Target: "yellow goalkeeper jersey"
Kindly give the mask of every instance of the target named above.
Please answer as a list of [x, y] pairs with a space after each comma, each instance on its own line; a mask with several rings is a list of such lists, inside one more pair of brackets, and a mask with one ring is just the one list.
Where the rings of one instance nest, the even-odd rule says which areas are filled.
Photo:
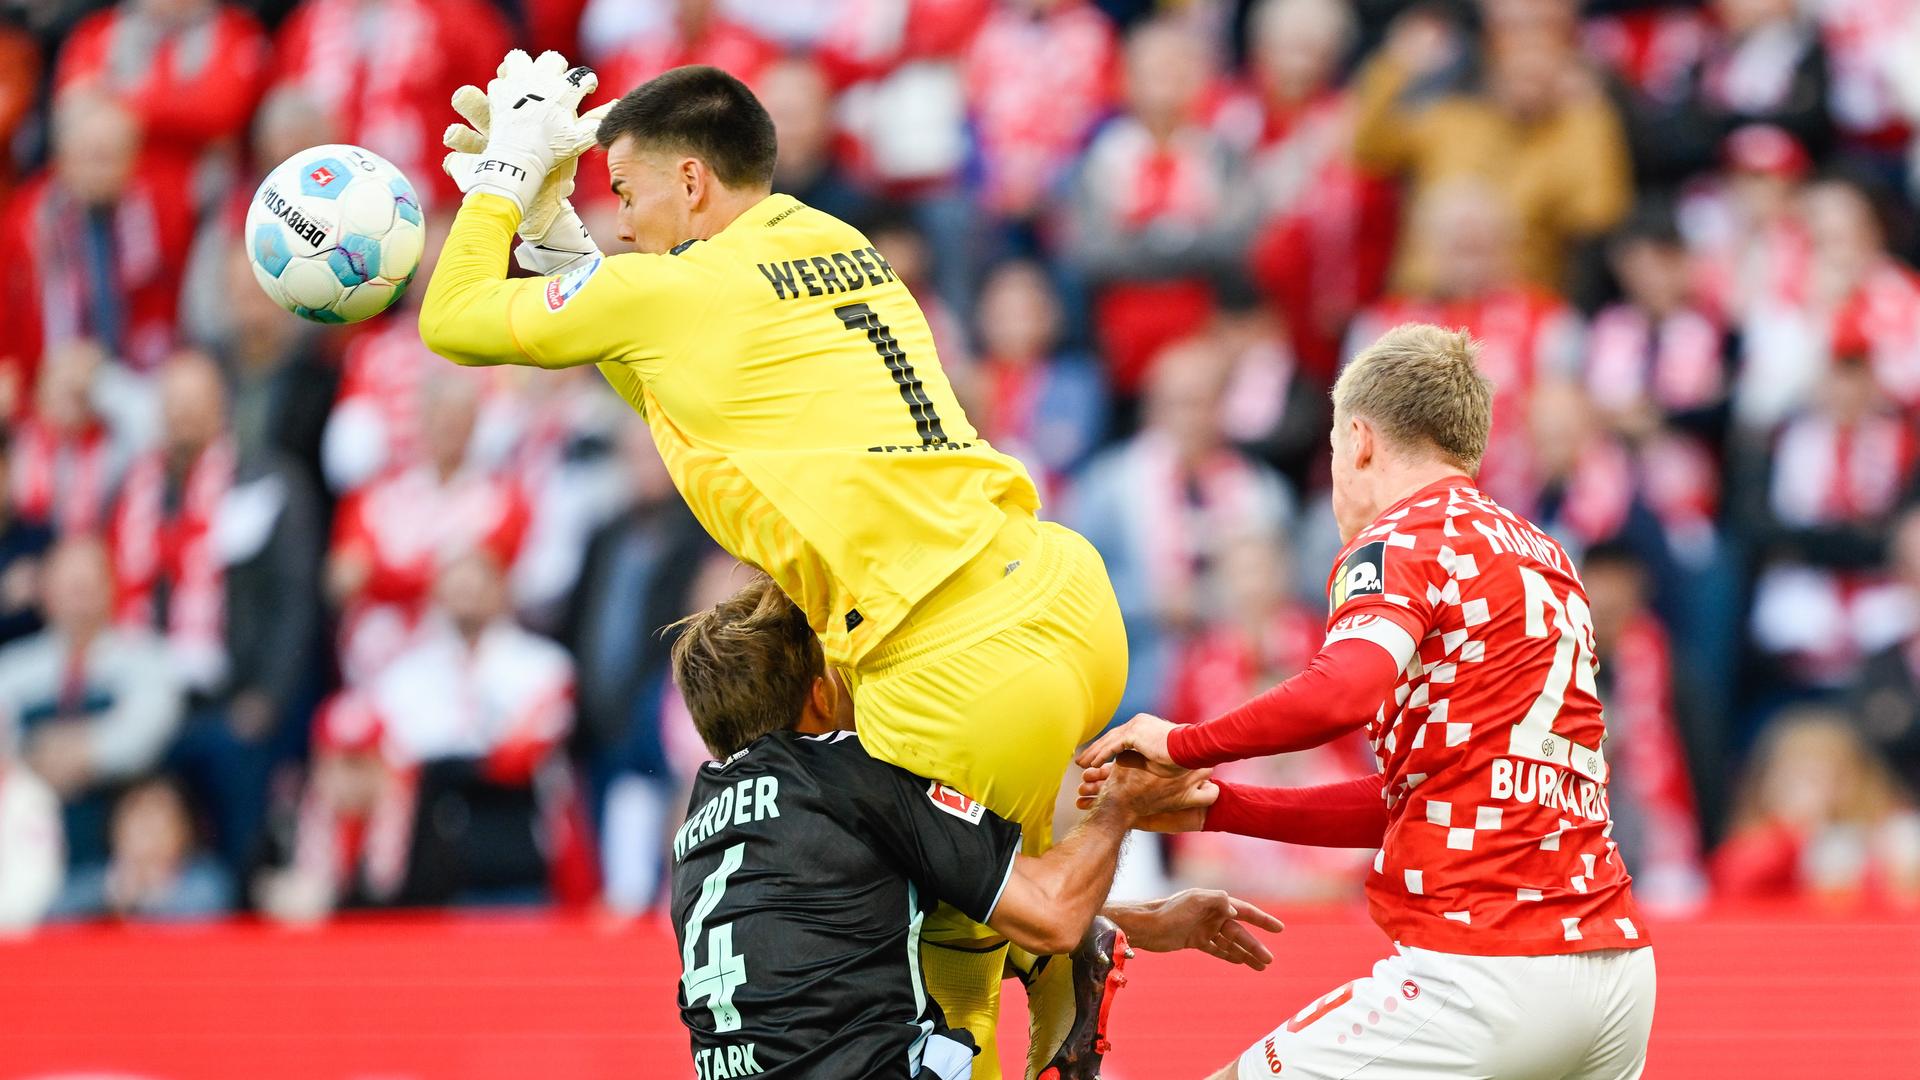
[[615, 390], [645, 417], [679, 492], [711, 535], [733, 555], [764, 570], [806, 611], [832, 663], [850, 667], [897, 626], [912, 607], [983, 548], [1006, 519], [1002, 507], [1038, 510], [1038, 496], [1022, 464], [992, 449], [968, 423], [941, 368], [925, 316], [886, 260], [856, 228], [785, 195], [770, 196], [708, 240], [688, 242], [669, 255], [623, 254], [602, 257], [564, 276], [508, 280], [505, 271], [519, 211], [506, 199], [479, 193], [464, 200], [429, 285], [419, 325], [431, 349], [461, 364], [523, 364], [554, 368], [595, 363]]

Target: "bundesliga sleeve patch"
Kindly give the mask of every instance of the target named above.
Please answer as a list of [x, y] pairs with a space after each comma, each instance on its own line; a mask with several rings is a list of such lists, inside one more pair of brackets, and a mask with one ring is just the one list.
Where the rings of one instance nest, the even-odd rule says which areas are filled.
[[979, 824], [985, 814], [985, 807], [950, 786], [935, 781], [930, 784], [927, 794], [934, 806], [946, 813], [975, 825]]
[[1333, 579], [1329, 599], [1329, 613], [1337, 612], [1348, 601], [1360, 596], [1384, 594], [1385, 588], [1387, 544], [1383, 541], [1375, 541], [1355, 549], [1340, 565]]
[[588, 263], [551, 280], [546, 284], [545, 301], [550, 312], [559, 312], [575, 296], [580, 292], [602, 263], [603, 257], [596, 254]]

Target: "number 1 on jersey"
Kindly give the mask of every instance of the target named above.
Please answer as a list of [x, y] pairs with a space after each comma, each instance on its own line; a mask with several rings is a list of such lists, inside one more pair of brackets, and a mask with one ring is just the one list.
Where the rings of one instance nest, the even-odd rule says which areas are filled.
[[847, 329], [864, 333], [872, 343], [894, 379], [915, 423], [922, 445], [940, 445], [948, 441], [933, 405], [912, 365], [890, 329], [866, 303], [856, 303], [835, 308], [834, 312]]
[[721, 1033], [737, 1030], [742, 1025], [739, 1013], [732, 1003], [733, 994], [747, 980], [746, 960], [732, 951], [732, 924], [716, 926], [706, 934], [708, 957], [706, 964], [696, 966], [695, 959], [705, 921], [719, 904], [725, 893], [730, 875], [742, 865], [745, 841], [733, 845], [724, 852], [719, 866], [703, 880], [700, 898], [687, 918], [684, 934], [682, 987], [688, 1004], [704, 998], [711, 1014], [714, 1032]]

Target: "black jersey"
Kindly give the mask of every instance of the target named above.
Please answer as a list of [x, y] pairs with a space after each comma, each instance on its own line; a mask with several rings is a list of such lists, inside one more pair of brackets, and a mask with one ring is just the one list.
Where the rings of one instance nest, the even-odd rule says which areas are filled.
[[964, 795], [869, 756], [851, 731], [815, 737], [783, 732], [763, 737], [725, 762], [699, 768], [686, 822], [673, 837], [672, 914], [684, 964], [678, 1002], [691, 1039], [698, 1080], [751, 1076], [780, 1080], [902, 1080], [964, 1076], [974, 1054], [964, 1032], [950, 1034], [922, 983], [919, 961], [921, 921], [942, 900], [981, 923], [993, 912], [1019, 849], [1020, 830]]

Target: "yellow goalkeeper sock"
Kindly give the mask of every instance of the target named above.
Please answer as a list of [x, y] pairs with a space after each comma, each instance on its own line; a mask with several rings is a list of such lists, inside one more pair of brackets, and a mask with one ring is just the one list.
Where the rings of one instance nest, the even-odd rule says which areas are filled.
[[948, 1027], [968, 1029], [980, 1049], [973, 1071], [974, 1080], [1002, 1080], [996, 1041], [1001, 982], [1006, 964], [1007, 943], [989, 939], [969, 941], [922, 941], [921, 958], [925, 987], [943, 1012]]

